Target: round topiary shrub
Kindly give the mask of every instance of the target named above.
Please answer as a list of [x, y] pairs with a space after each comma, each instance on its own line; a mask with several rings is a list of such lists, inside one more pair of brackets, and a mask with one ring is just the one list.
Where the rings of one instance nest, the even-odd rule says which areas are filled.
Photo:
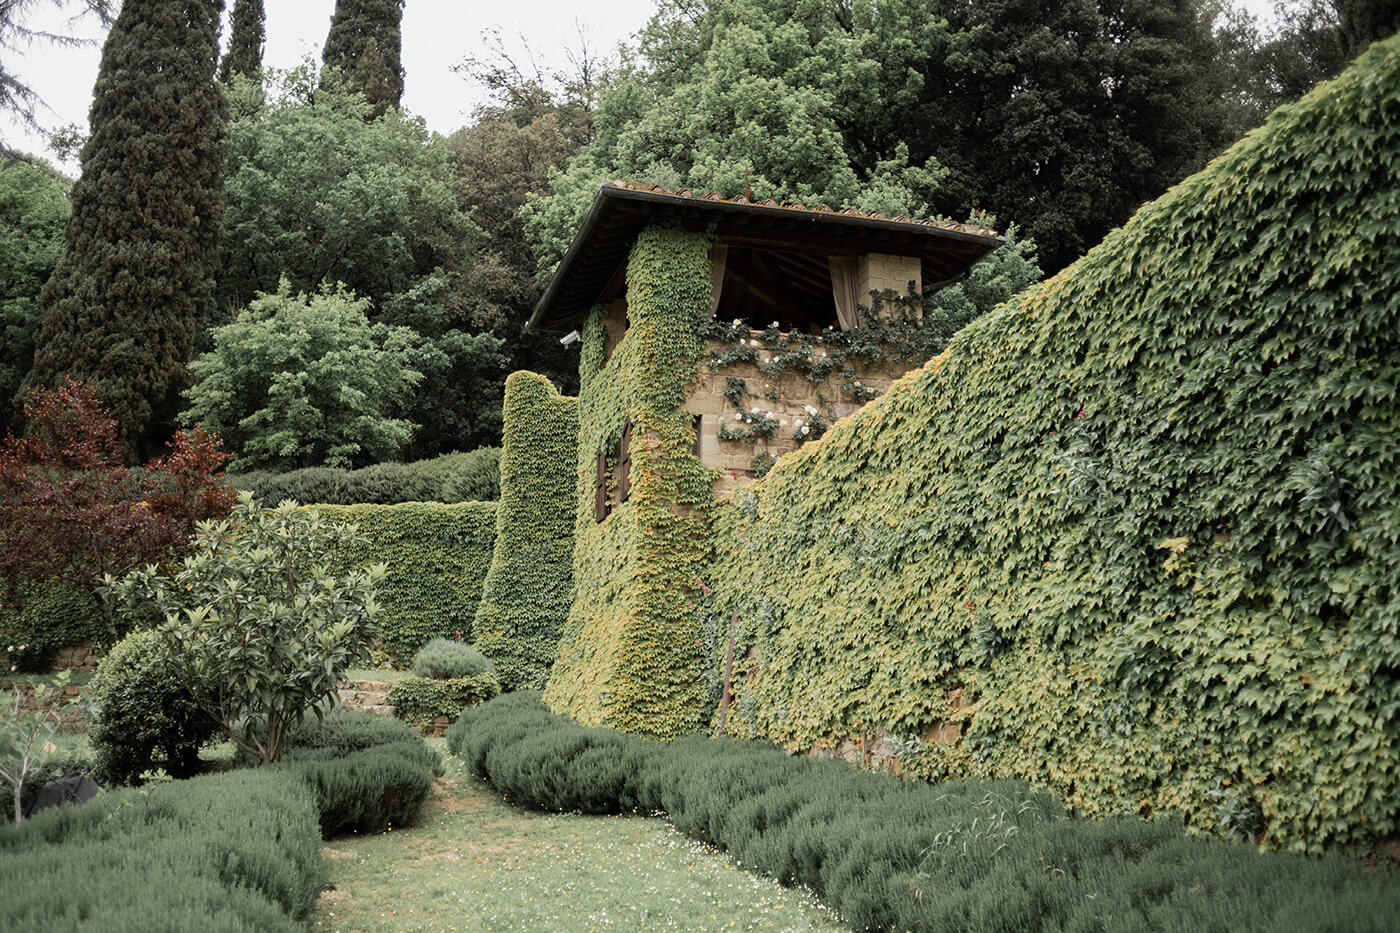
[[140, 784], [142, 772], [161, 768], [176, 779], [192, 776], [199, 768], [198, 748], [218, 735], [218, 726], [197, 704], [186, 686], [166, 663], [167, 649], [157, 631], [139, 629], [119, 641], [101, 663], [90, 684], [90, 696], [98, 709], [89, 726], [89, 740], [95, 752], [98, 776], [105, 782]]
[[491, 661], [479, 651], [465, 644], [444, 638], [435, 638], [419, 649], [413, 660], [412, 669], [416, 676], [433, 679], [451, 679], [471, 677], [496, 670]]

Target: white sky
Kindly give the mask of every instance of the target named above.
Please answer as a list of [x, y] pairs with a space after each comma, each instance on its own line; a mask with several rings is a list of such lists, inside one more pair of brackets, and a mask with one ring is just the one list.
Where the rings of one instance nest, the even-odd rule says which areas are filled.
[[[470, 54], [484, 55], [483, 30], [497, 25], [514, 57], [521, 51], [518, 35], [523, 34], [543, 71], [566, 68], [565, 49], [578, 47], [578, 28], [583, 28], [592, 54], [606, 54], [645, 25], [655, 9], [655, 0], [612, 0], [577, 3], [564, 0], [511, 0], [507, 3], [470, 3], [459, 0], [406, 0], [402, 25], [402, 60], [406, 74], [403, 107], [426, 120], [430, 129], [446, 134], [466, 124], [473, 108], [485, 100], [482, 90], [449, 68]], [[78, 35], [99, 40], [90, 46], [65, 48], [35, 43], [21, 59], [6, 62], [54, 111], [39, 114], [48, 129], [75, 123], [85, 128], [104, 33], [87, 16], [75, 25], [67, 22], [81, 4], [73, 1], [60, 11], [47, 2], [36, 5], [26, 22], [27, 28]], [[318, 62], [336, 0], [265, 0], [265, 66], [283, 68], [297, 65], [307, 54]], [[0, 138], [17, 149], [50, 158], [45, 137], [32, 134], [7, 117], [0, 119]]]
[[[473, 108], [484, 100], [483, 91], [449, 69], [469, 54], [484, 54], [483, 30], [497, 25], [513, 54], [520, 51], [518, 36], [523, 35], [544, 71], [566, 68], [565, 49], [578, 46], [578, 29], [582, 26], [593, 54], [606, 54], [641, 28], [653, 13], [656, 0], [612, 0], [575, 3], [568, 0], [512, 0], [508, 3], [480, 4], [449, 0], [406, 0], [402, 28], [402, 59], [406, 74], [404, 108], [425, 119], [430, 129], [446, 134], [466, 124]], [[75, 25], [66, 22], [78, 3], [70, 3], [68, 13], [42, 2], [25, 23], [30, 28], [72, 34], [100, 40], [88, 46], [67, 48], [37, 44], [6, 66], [25, 80], [53, 110], [39, 115], [49, 129], [74, 124], [85, 127], [100, 56], [101, 32], [86, 19]], [[266, 20], [265, 66], [284, 68], [296, 65], [308, 54], [318, 61], [336, 0], [265, 0]], [[46, 137], [29, 132], [7, 116], [0, 119], [0, 139], [13, 147], [52, 159]], [[1243, 0], [1244, 5], [1262, 20], [1269, 20], [1273, 0]], [[64, 167], [76, 174], [75, 163]]]

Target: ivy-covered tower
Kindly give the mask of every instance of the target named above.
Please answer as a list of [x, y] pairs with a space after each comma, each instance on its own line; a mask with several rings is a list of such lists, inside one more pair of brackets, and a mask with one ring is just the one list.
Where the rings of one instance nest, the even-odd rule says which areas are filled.
[[[955, 279], [1002, 241], [982, 228], [690, 194], [633, 182], [605, 184], [530, 321], [531, 329], [575, 331], [564, 339], [581, 347], [572, 603], [545, 693], [547, 705], [584, 723], [666, 738], [706, 728], [719, 700], [702, 610], [715, 543], [711, 517], [717, 501], [756, 477], [755, 461], [767, 463], [817, 435], [815, 427], [853, 411], [899, 374], [921, 362], [872, 352], [892, 330], [872, 308], [871, 294], [917, 294]], [[866, 339], [871, 354], [849, 352]]]
[[403, 91], [404, 73], [401, 64], [401, 24], [403, 0], [338, 0], [322, 55], [324, 66], [339, 69], [341, 80], [352, 90], [362, 93], [372, 106], [372, 117], [380, 117], [387, 109], [399, 107]]
[[104, 46], [90, 114], [90, 136], [80, 155], [81, 175], [73, 189], [66, 250], [42, 294], [43, 319], [28, 384], [53, 386], [67, 375], [91, 384], [119, 421], [121, 438], [131, 457], [145, 459], [166, 440], [189, 377], [185, 365], [191, 354], [198, 324], [212, 297], [224, 203], [223, 168], [228, 105], [214, 81], [222, 0], [126, 0]]
[[230, 45], [219, 66], [219, 81], [227, 85], [234, 74], [241, 74], [253, 78], [261, 72], [265, 38], [264, 0], [235, 0], [232, 16]]

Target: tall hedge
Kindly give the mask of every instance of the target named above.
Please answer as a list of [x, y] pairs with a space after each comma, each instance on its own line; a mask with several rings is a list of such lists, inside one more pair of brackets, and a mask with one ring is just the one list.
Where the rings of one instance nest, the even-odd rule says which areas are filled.
[[[687, 604], [709, 551], [709, 507], [712, 501], [712, 473], [692, 454], [695, 436], [690, 413], [680, 408], [686, 383], [695, 378], [702, 349], [695, 325], [708, 312], [711, 295], [709, 236], [653, 225], [642, 232], [632, 249], [627, 270], [629, 330], [605, 365], [602, 314], [596, 307], [585, 324], [581, 357], [574, 563], [575, 597], [544, 699], [548, 707], [585, 723], [671, 738], [703, 727], [706, 697], [698, 681], [701, 665], [698, 628]], [[613, 453], [628, 422], [631, 426], [630, 497], [600, 523], [595, 521], [594, 490], [597, 451], [605, 451], [615, 472]]]
[[1400, 798], [1400, 406], [1400, 36], [1376, 45], [1340, 78], [1279, 112], [1208, 167], [1144, 209], [1077, 264], [961, 331], [946, 352], [823, 438], [780, 460], [767, 478], [724, 509], [703, 625], [717, 680], [728, 652], [730, 610], [738, 609], [730, 732], [770, 736], [795, 749], [888, 730], [908, 767], [926, 776], [1018, 777], [1059, 789], [1084, 814], [1181, 810], [1191, 822], [1299, 850], [1398, 832]]
[[496, 519], [496, 544], [475, 619], [475, 647], [493, 661], [503, 690], [543, 687], [556, 654], [559, 634], [571, 604], [574, 503], [574, 463], [577, 455], [578, 399], [560, 395], [546, 377], [521, 370], [510, 375], [505, 382], [503, 442], [500, 461], [501, 497]]
[[383, 647], [395, 664], [408, 665], [417, 649], [436, 636], [469, 638], [485, 574], [490, 564], [496, 525], [496, 502], [451, 503], [406, 503], [391, 505], [314, 505], [334, 521], [353, 521], [369, 541], [346, 555], [351, 566], [387, 562], [388, 574], [379, 587], [378, 597], [382, 607]]

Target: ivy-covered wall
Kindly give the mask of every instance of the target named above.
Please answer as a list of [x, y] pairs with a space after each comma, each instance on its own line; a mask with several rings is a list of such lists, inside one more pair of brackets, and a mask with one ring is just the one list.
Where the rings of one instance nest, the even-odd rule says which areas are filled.
[[1400, 37], [1376, 45], [1344, 76], [1279, 112], [1211, 165], [1148, 206], [1077, 264], [962, 330], [944, 353], [816, 442], [780, 459], [767, 477], [714, 509], [716, 556], [695, 592], [712, 701], [719, 699], [735, 609], [730, 733], [769, 736], [797, 750], [887, 732], [906, 769], [931, 778], [1016, 776], [1056, 788], [1083, 814], [1182, 812], [1194, 824], [1300, 850], [1397, 833], [1400, 795], [1400, 352]]
[[500, 464], [501, 499], [496, 518], [496, 544], [475, 619], [474, 646], [493, 661], [503, 690], [542, 688], [557, 650], [558, 638], [572, 600], [572, 558], [575, 510], [573, 468], [578, 448], [578, 399], [560, 395], [546, 377], [521, 370], [505, 380], [503, 443]]
[[387, 562], [387, 574], [377, 593], [382, 609], [383, 648], [397, 665], [409, 665], [417, 649], [436, 636], [470, 638], [484, 579], [490, 566], [496, 533], [496, 502], [408, 503], [389, 505], [312, 505], [333, 520], [354, 522], [368, 541], [345, 557], [350, 566]]
[[[581, 352], [574, 564], [575, 597], [560, 641], [559, 654], [544, 695], [548, 707], [584, 723], [667, 737], [700, 730], [706, 717], [698, 629], [689, 599], [710, 550], [709, 525], [712, 473], [693, 456], [694, 436], [690, 414], [681, 408], [685, 384], [694, 380], [702, 348], [696, 325], [708, 311], [711, 298], [709, 236], [654, 225], [641, 233], [630, 254], [627, 275], [629, 330], [604, 366], [605, 337], [601, 309], [595, 309], [584, 326]], [[595, 459], [597, 450], [613, 451], [629, 418], [632, 424], [630, 494], [601, 524], [594, 520]]]

